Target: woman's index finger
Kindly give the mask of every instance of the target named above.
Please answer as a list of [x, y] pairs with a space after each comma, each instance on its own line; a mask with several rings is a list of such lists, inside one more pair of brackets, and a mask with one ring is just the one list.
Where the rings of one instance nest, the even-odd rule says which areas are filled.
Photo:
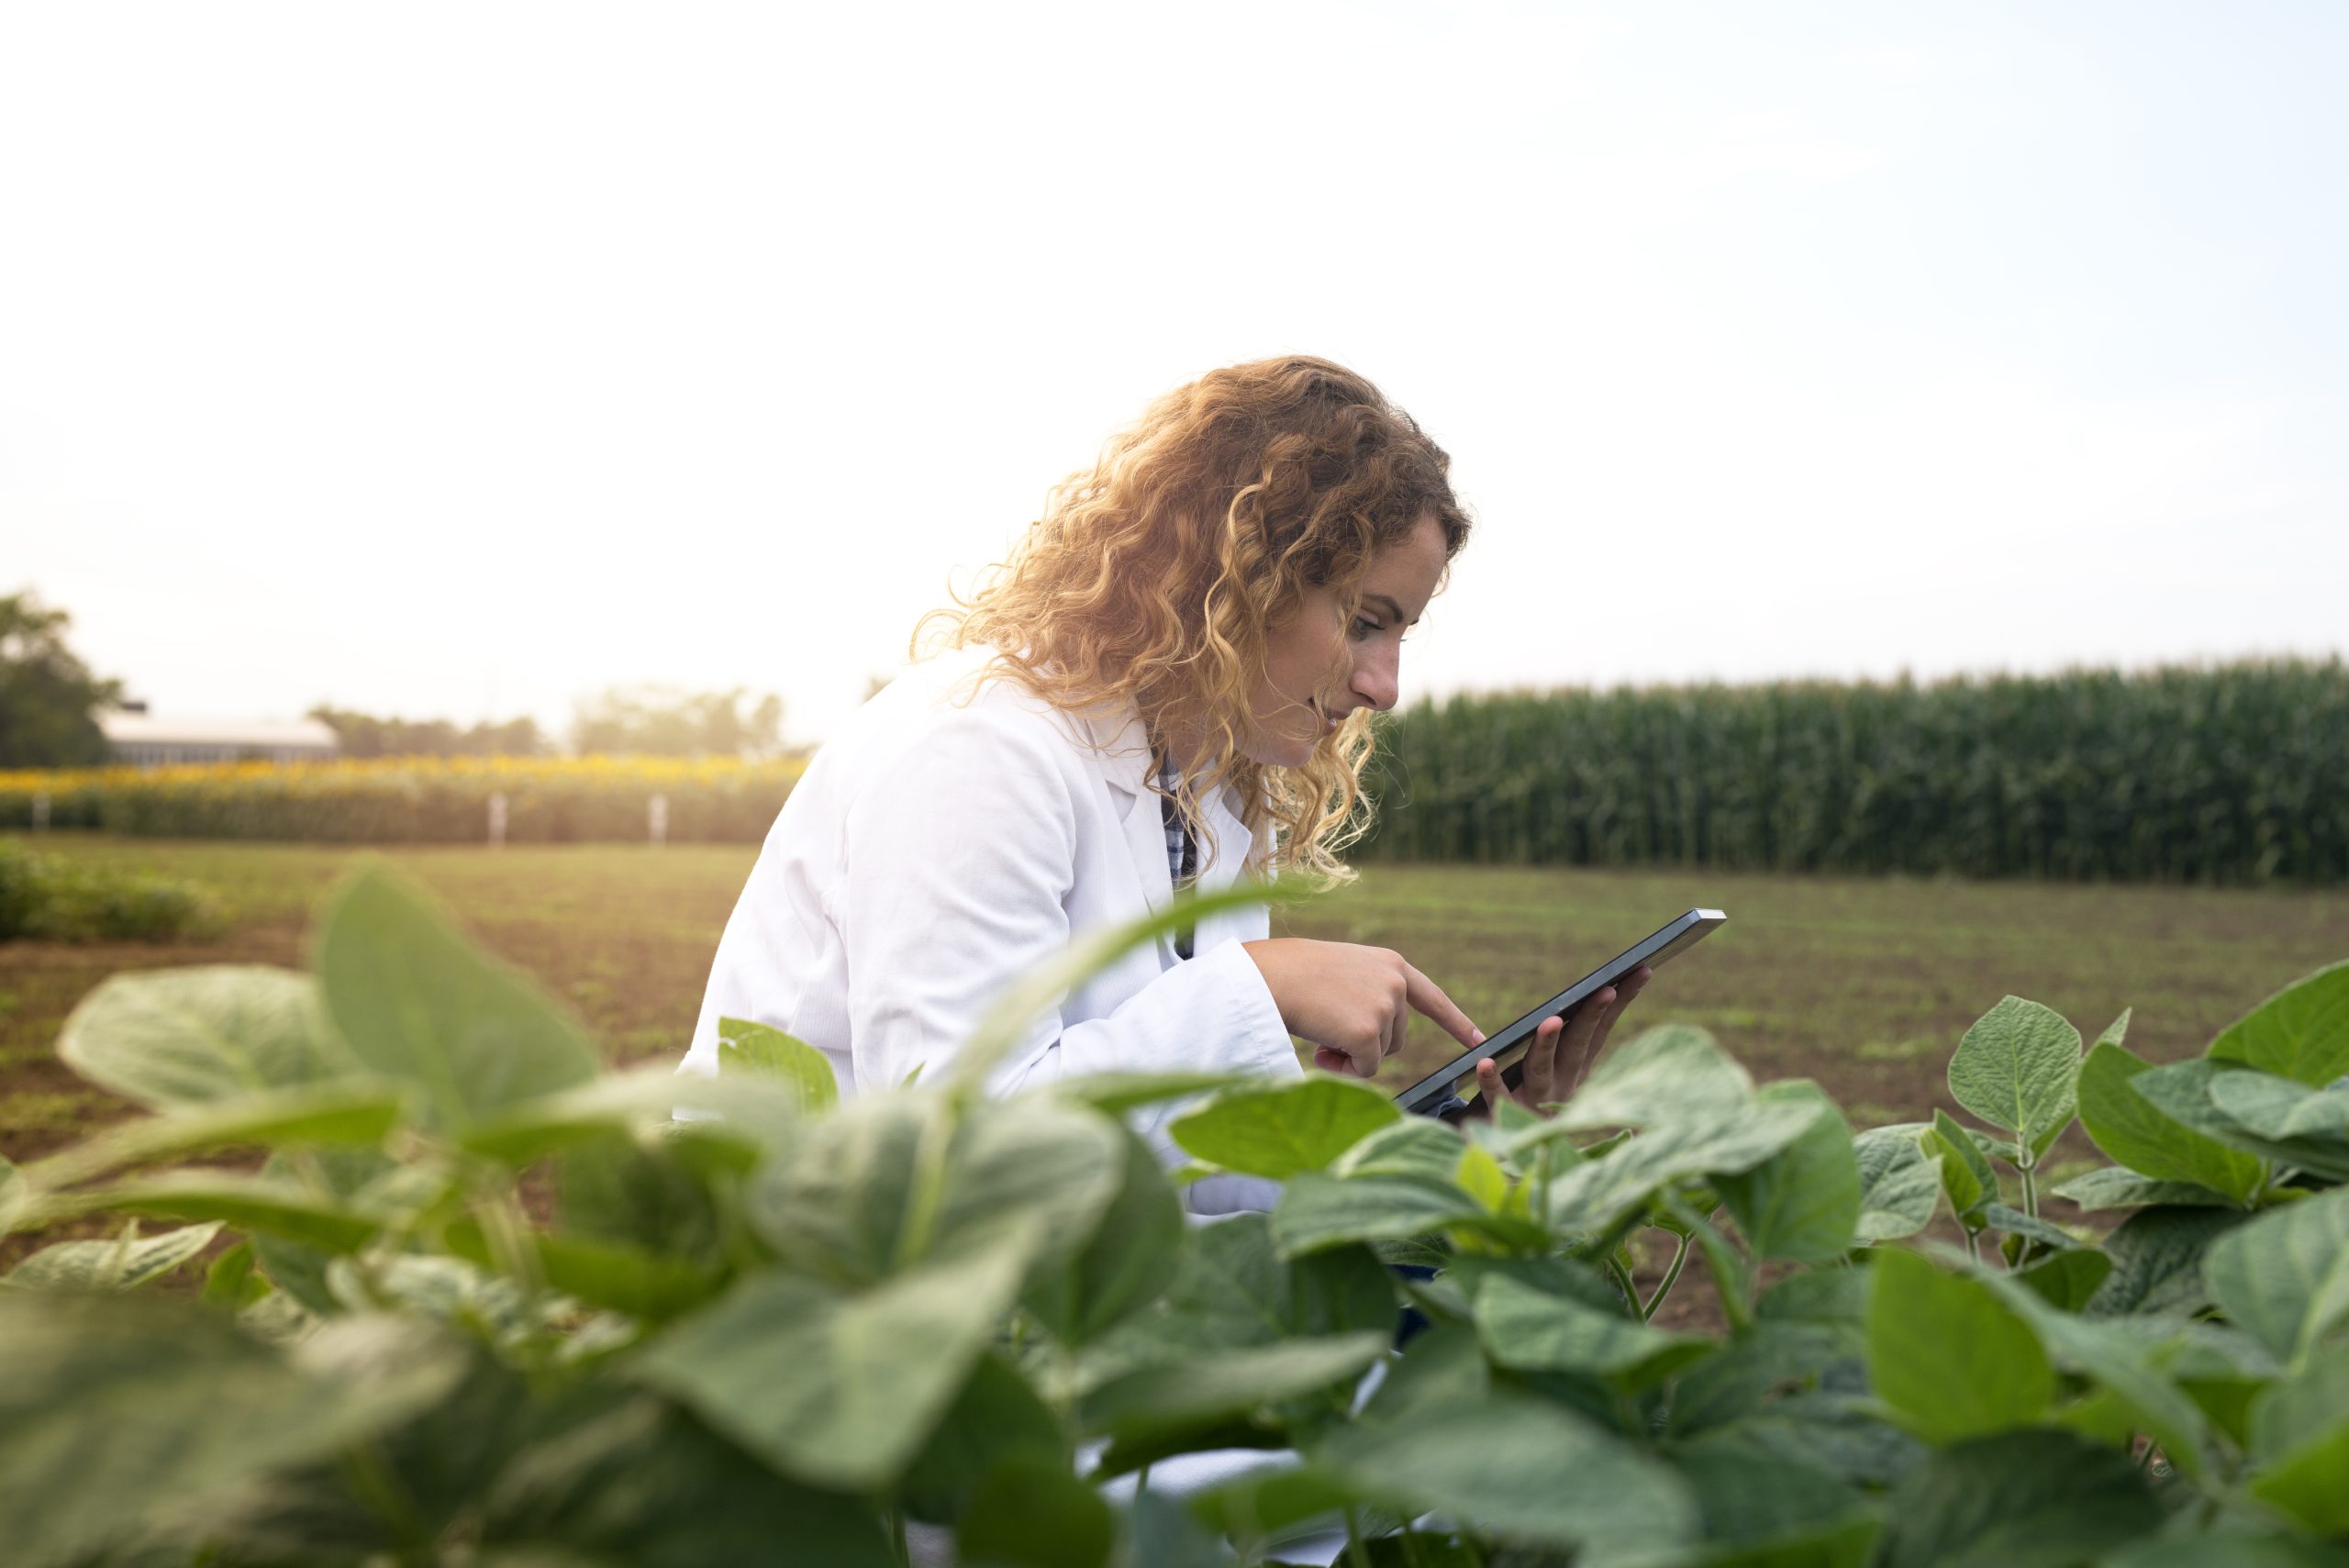
[[1485, 1036], [1442, 990], [1415, 967], [1406, 963], [1408, 1002], [1414, 1009], [1433, 1019], [1464, 1046], [1472, 1047], [1482, 1042]]

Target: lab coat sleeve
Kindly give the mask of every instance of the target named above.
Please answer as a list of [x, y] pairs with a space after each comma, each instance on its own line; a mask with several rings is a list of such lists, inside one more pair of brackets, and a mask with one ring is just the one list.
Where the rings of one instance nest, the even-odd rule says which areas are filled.
[[[1063, 952], [1074, 934], [1064, 903], [1078, 873], [1076, 788], [1080, 788], [1052, 730], [984, 709], [942, 714], [881, 777], [867, 784], [845, 816], [840, 924], [847, 961], [851, 1047], [860, 1092], [896, 1086], [917, 1069], [934, 1082], [1008, 984]], [[1293, 1045], [1261, 973], [1240, 941], [1224, 941], [1166, 971], [1107, 1016], [1063, 1026], [1059, 997], [1032, 1021], [989, 1081], [999, 1091], [1054, 1076], [1118, 1072], [1210, 1071], [1298, 1076]]]

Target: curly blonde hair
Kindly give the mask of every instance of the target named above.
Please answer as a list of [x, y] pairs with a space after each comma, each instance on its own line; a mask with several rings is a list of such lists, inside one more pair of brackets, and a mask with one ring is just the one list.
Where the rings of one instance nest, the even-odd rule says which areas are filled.
[[[1308, 588], [1333, 587], [1350, 620], [1359, 606], [1358, 586], [1375, 552], [1400, 543], [1431, 513], [1444, 532], [1446, 564], [1466, 541], [1471, 521], [1449, 486], [1449, 456], [1366, 379], [1325, 359], [1292, 355], [1219, 368], [1153, 401], [1138, 422], [1109, 439], [1097, 462], [1050, 490], [1045, 513], [966, 599], [948, 588], [956, 607], [931, 609], [915, 626], [908, 655], [922, 658], [926, 629], [945, 622], [931, 649], [993, 645], [997, 655], [978, 676], [1011, 676], [1056, 707], [1072, 713], [1130, 703], [1156, 745], [1168, 734], [1204, 735], [1202, 759], [1178, 784], [1177, 799], [1195, 823], [1199, 798], [1219, 786], [1235, 785], [1252, 841], [1249, 873], [1297, 873], [1323, 888], [1353, 879], [1335, 855], [1368, 828], [1372, 808], [1359, 780], [1376, 746], [1367, 708], [1357, 708], [1300, 768], [1260, 765], [1240, 751], [1253, 695], [1265, 675], [1268, 630], [1299, 607]], [[1270, 855], [1255, 855], [1252, 840], [1268, 818], [1275, 825]]]

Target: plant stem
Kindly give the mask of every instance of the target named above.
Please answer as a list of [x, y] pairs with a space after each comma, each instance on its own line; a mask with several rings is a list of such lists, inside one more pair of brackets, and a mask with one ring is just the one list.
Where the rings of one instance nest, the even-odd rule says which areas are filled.
[[1366, 1551], [1362, 1541], [1359, 1512], [1357, 1507], [1349, 1504], [1345, 1511], [1347, 1536], [1346, 1556], [1353, 1568], [1373, 1568]]
[[2039, 1207], [2033, 1168], [2030, 1163], [2024, 1163], [2020, 1168], [2021, 1190], [2025, 1215], [2033, 1218], [2038, 1218]]
[[1678, 1238], [1676, 1251], [1658, 1286], [1641, 1312], [1642, 1322], [1651, 1320], [1676, 1283], [1691, 1247], [1691, 1239], [1684, 1234]]
[[1605, 1269], [1623, 1296], [1625, 1312], [1630, 1316], [1639, 1316], [1641, 1309], [1640, 1297], [1632, 1279], [1614, 1251], [1610, 1250], [1605, 1259]]
[[1979, 1238], [1980, 1231], [1969, 1229], [1965, 1232], [1965, 1242], [1970, 1261], [1978, 1264], [1980, 1261]]

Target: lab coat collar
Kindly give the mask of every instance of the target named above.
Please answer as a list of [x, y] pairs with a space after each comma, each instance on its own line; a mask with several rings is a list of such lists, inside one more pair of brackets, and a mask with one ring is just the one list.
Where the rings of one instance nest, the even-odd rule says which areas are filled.
[[[1129, 800], [1121, 819], [1125, 836], [1137, 862], [1147, 901], [1154, 910], [1172, 897], [1163, 810], [1158, 797], [1149, 787], [1156, 762], [1139, 713], [1127, 709], [1086, 714], [1079, 719], [1096, 749], [1109, 788]], [[1200, 807], [1214, 836], [1219, 864], [1213, 878], [1202, 877], [1201, 887], [1221, 886], [1235, 878], [1253, 841], [1236, 807], [1236, 788], [1229, 784], [1200, 799]]]

